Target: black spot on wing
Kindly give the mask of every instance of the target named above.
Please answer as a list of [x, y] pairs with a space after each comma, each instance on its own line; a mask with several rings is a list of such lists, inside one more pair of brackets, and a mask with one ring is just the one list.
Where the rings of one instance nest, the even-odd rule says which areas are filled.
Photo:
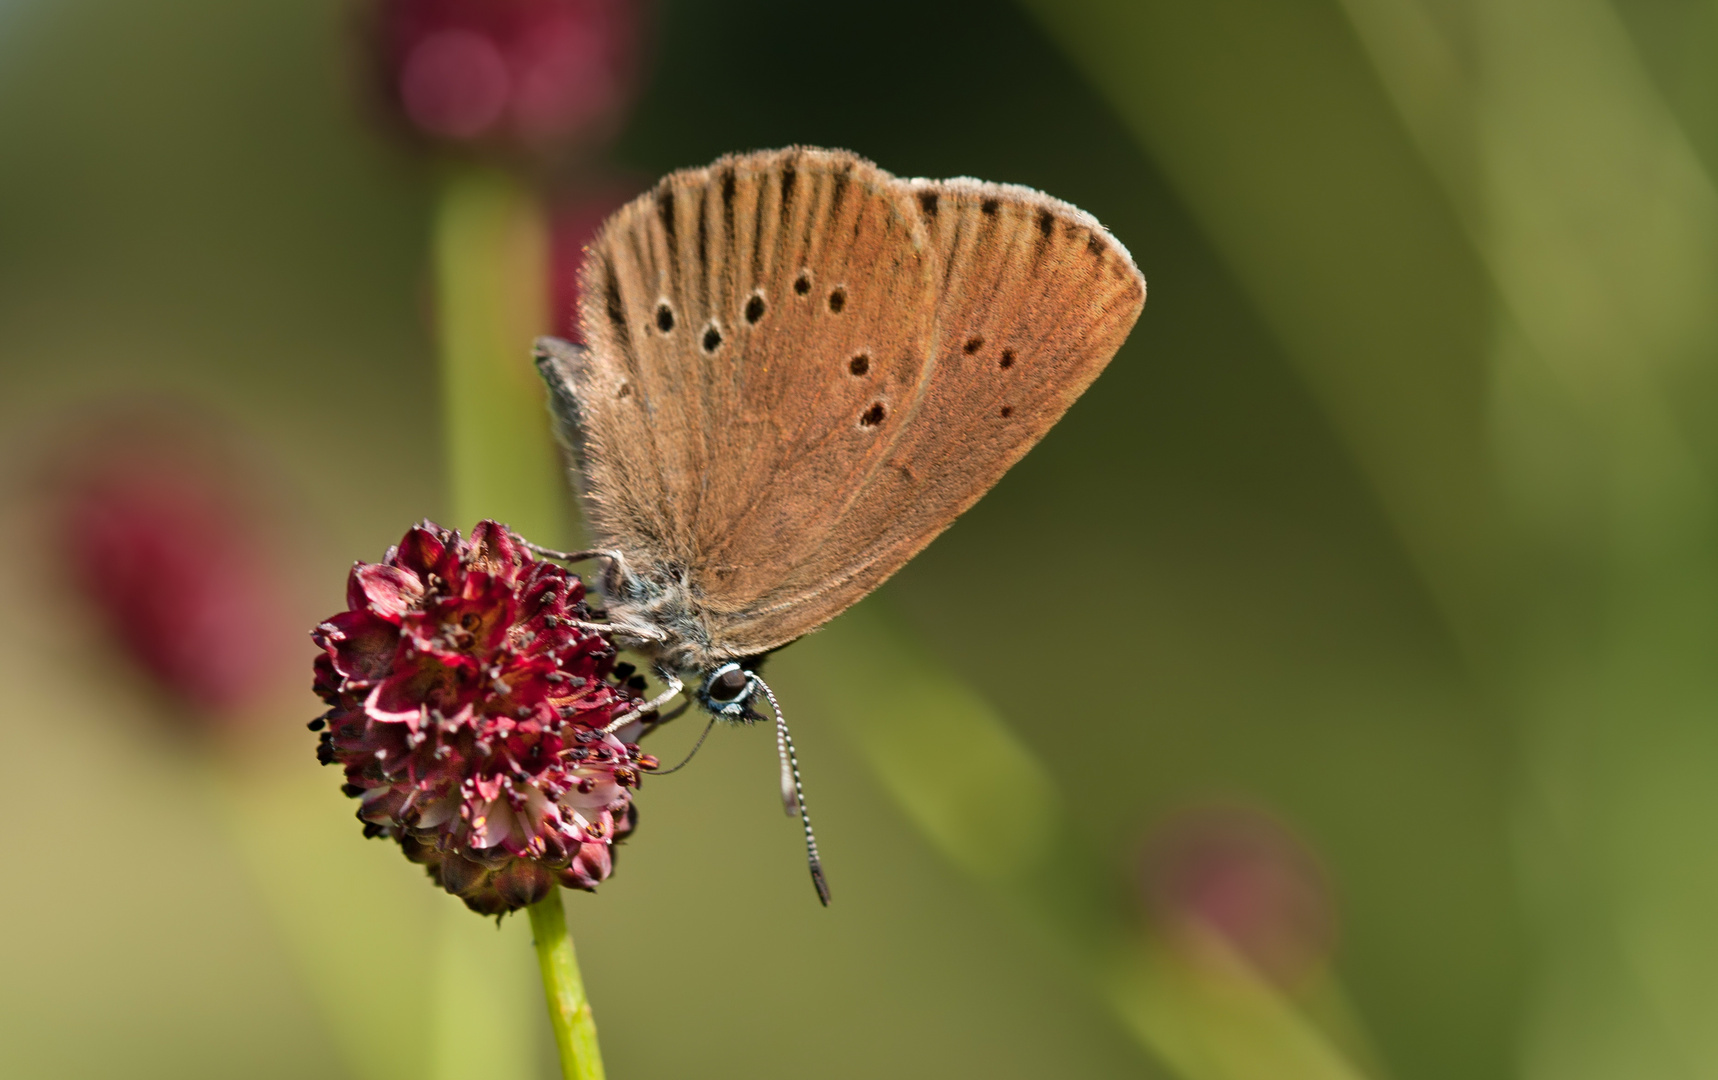
[[1043, 238], [1048, 239], [1052, 234], [1055, 218], [1048, 210], [1040, 209], [1038, 213], [1037, 222], [1038, 228]]
[[999, 201], [994, 198], [987, 198], [982, 201], [981, 206], [981, 212], [988, 216], [995, 216], [999, 208]]
[[924, 215], [931, 217], [936, 217], [938, 209], [938, 194], [933, 191], [921, 191], [918, 195], [918, 200]]

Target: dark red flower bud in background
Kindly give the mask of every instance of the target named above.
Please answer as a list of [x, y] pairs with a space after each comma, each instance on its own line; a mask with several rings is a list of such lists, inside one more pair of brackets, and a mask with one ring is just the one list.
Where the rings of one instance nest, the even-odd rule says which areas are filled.
[[411, 129], [437, 142], [539, 151], [560, 146], [598, 142], [616, 130], [636, 87], [643, 17], [640, 0], [379, 0], [374, 16], [374, 41], [387, 100]]
[[1293, 985], [1327, 958], [1334, 934], [1333, 906], [1323, 871], [1309, 847], [1278, 818], [1254, 807], [1226, 806], [1186, 811], [1167, 820], [1147, 846], [1142, 884], [1148, 909], [1170, 940], [1197, 940], [1201, 934], [1218, 938], [1264, 976], [1281, 985]]
[[231, 716], [280, 685], [282, 657], [291, 656], [289, 621], [277, 560], [263, 547], [263, 530], [230, 480], [201, 458], [197, 450], [152, 437], [145, 423], [125, 437], [99, 437], [71, 451], [56, 476], [61, 544], [72, 580], [127, 653], [168, 694], [203, 717]]
[[583, 343], [584, 339], [579, 323], [579, 271], [583, 263], [586, 249], [608, 217], [644, 189], [645, 184], [617, 179], [604, 186], [587, 188], [555, 199], [551, 213], [550, 256], [550, 307], [553, 334], [568, 340]]
[[574, 624], [590, 619], [581, 579], [555, 564], [534, 558], [504, 526], [485, 520], [468, 540], [428, 522], [414, 528], [377, 564], [358, 563], [349, 575], [348, 609], [316, 627], [315, 690], [332, 708], [310, 726], [321, 731], [320, 759], [344, 767], [346, 795], [359, 799], [366, 835], [391, 837], [441, 885], [479, 913], [500, 914], [531, 904], [559, 884], [589, 890], [613, 872], [613, 846], [636, 824], [631, 793], [656, 760], [601, 730], [637, 705], [637, 692], [609, 681], [616, 650], [606, 636]]

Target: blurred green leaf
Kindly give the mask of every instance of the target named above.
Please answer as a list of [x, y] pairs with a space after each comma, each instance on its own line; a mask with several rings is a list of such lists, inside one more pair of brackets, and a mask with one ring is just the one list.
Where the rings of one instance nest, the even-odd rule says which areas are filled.
[[[1216, 941], [1197, 960], [1142, 944], [1124, 912], [1125, 899], [1109, 881], [1072, 809], [1075, 795], [1006, 726], [982, 698], [910, 644], [874, 597], [796, 646], [794, 697], [838, 721], [875, 771], [879, 782], [939, 852], [990, 890], [1037, 932], [1066, 951], [1125, 1026], [1149, 1052], [1186, 1080], [1354, 1080], [1363, 1075], [1306, 1014]], [[888, 679], [879, 696], [842, 694], [836, 688], [875, 685], [884, 672]], [[816, 682], [803, 681], [805, 665], [819, 672]]]

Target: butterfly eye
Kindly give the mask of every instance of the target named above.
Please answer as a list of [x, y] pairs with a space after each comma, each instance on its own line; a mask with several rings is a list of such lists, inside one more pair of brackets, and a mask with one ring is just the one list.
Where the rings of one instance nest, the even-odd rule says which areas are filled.
[[731, 701], [747, 688], [750, 679], [746, 672], [737, 667], [732, 667], [711, 680], [707, 692], [710, 698], [717, 701]]

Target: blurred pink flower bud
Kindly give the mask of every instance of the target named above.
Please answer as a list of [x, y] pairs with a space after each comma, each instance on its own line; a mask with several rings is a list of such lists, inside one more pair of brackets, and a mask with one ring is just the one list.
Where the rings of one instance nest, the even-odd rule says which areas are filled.
[[1170, 940], [1197, 941], [1200, 936], [1215, 936], [1273, 982], [1290, 986], [1320, 965], [1329, 953], [1334, 935], [1333, 907], [1324, 875], [1314, 854], [1280, 819], [1261, 810], [1237, 805], [1189, 810], [1173, 816], [1158, 829], [1147, 847], [1141, 880], [1148, 909]]
[[234, 485], [189, 448], [155, 440], [141, 429], [122, 439], [109, 435], [74, 453], [58, 477], [60, 545], [72, 579], [130, 657], [174, 698], [206, 715], [226, 716], [247, 706], [277, 685], [291, 637], [278, 564], [264, 548], [261, 523], [253, 521]]
[[539, 152], [555, 146], [601, 141], [616, 129], [636, 86], [643, 15], [640, 0], [378, 0], [374, 14], [374, 39], [388, 100], [413, 131], [438, 142]]

